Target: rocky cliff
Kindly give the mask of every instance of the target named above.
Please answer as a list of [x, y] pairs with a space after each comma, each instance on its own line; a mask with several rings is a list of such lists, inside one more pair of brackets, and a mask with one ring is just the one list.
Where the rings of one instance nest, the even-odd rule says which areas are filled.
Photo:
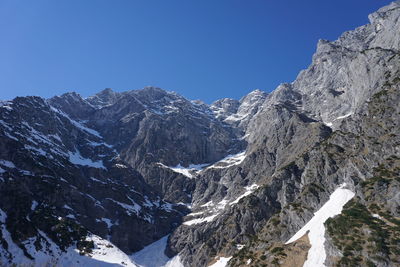
[[[320, 40], [310, 68], [301, 72], [294, 82], [280, 86], [268, 96], [245, 128], [248, 144], [242, 163], [221, 170], [207, 169], [200, 174], [194, 195], [194, 213], [188, 215], [185, 222], [171, 235], [169, 253], [178, 253], [188, 266], [195, 263], [199, 266], [206, 266], [220, 259], [230, 259], [228, 266], [274, 266], [301, 266], [302, 262], [292, 265], [289, 260], [299, 253], [298, 244], [284, 244], [313, 217], [313, 213], [320, 209], [334, 191], [343, 184], [356, 195], [343, 209], [343, 214], [326, 222], [327, 231], [325, 245], [327, 266], [398, 266], [398, 227], [399, 195], [395, 192], [398, 184], [399, 130], [398, 92], [400, 79], [399, 30], [400, 3], [396, 2], [370, 15], [371, 23], [344, 34], [335, 42]], [[388, 205], [375, 202], [383, 196], [388, 200]], [[353, 223], [348, 230], [346, 223], [349, 216]], [[303, 251], [310, 247], [303, 243]]]
[[[147, 262], [144, 266], [162, 266], [168, 258], [163, 254], [152, 262], [147, 257], [160, 249], [173, 259], [166, 266], [209, 266], [215, 263], [230, 266], [365, 266], [399, 266], [400, 244], [400, 141], [399, 137], [400, 109], [398, 104], [400, 99], [400, 2], [396, 1], [370, 15], [370, 24], [345, 33], [336, 41], [319, 40], [311, 65], [300, 73], [294, 82], [282, 84], [270, 94], [256, 90], [239, 100], [225, 98], [208, 105], [198, 101], [190, 101], [175, 93], [152, 87], [124, 92], [107, 89], [86, 99], [73, 92], [47, 99], [36, 97], [21, 97], [0, 103], [0, 261], [3, 265], [20, 264], [75, 266], [109, 263], [136, 267], [138, 262]], [[157, 240], [134, 257], [128, 256]]]

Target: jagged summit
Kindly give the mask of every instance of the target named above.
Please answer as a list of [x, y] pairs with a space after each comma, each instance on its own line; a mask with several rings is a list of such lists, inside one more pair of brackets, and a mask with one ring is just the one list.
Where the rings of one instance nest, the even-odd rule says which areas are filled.
[[397, 18], [400, 6], [399, 0], [388, 5], [369, 15], [370, 24], [359, 27], [357, 29], [343, 33], [337, 40], [332, 42], [332, 44], [340, 46], [344, 48], [361, 52], [361, 50], [378, 48], [399, 50], [400, 33], [393, 29], [399, 29], [400, 23]]
[[245, 132], [248, 124], [250, 120], [257, 112], [259, 108], [264, 102], [268, 95], [266, 92], [256, 89], [240, 99], [241, 100], [237, 100], [229, 98], [224, 98], [217, 101], [211, 104], [210, 108], [218, 119], [224, 122], [229, 124], [234, 125], [240, 129]]
[[110, 105], [114, 103], [119, 99], [120, 95], [121, 94], [114, 91], [110, 88], [107, 88], [94, 95], [87, 98], [86, 99], [90, 104], [97, 108], [101, 108]]

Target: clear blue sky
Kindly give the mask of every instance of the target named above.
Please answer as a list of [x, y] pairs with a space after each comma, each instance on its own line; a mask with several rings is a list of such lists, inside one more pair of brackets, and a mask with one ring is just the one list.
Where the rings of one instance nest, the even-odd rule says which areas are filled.
[[120, 92], [151, 85], [174, 91], [191, 99], [201, 99], [209, 103], [223, 97], [239, 98], [257, 87], [270, 92], [280, 83], [293, 81], [300, 70], [309, 66], [318, 38], [334, 40], [344, 31], [352, 29], [368, 22], [367, 15], [392, 1], [383, 0], [193, 0], [0, 0], [0, 99], [10, 99], [16, 96], [33, 95], [48, 97], [68, 91], [75, 91], [86, 97], [108, 87]]

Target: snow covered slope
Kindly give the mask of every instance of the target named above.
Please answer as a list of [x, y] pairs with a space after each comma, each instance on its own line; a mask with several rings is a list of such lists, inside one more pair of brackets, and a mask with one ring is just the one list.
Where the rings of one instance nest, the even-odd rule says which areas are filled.
[[159, 240], [147, 246], [139, 252], [133, 254], [131, 257], [140, 267], [183, 267], [182, 263], [181, 263], [179, 255], [172, 258], [168, 258], [164, 253], [167, 245], [168, 235]]
[[285, 244], [289, 244], [297, 240], [307, 233], [311, 244], [311, 247], [308, 253], [307, 260], [302, 267], [316, 267], [325, 266], [324, 263], [326, 258], [326, 254], [324, 245], [325, 241], [325, 228], [324, 224], [326, 220], [340, 214], [344, 206], [349, 200], [353, 198], [355, 194], [351, 191], [345, 188], [347, 184], [342, 184], [339, 188], [334, 191], [327, 202], [317, 211], [312, 219], [293, 236]]
[[[4, 212], [0, 210], [0, 217], [1, 233], [7, 245], [7, 250], [4, 246], [0, 247], [0, 263], [5, 264], [21, 266], [29, 266], [36, 267], [49, 266], [68, 267], [72, 266], [81, 267], [117, 267], [121, 266], [128, 267], [138, 267], [131, 258], [109, 241], [92, 234], [88, 235], [85, 241], [91, 244], [91, 248], [84, 253], [75, 246], [69, 247], [63, 250], [48, 237], [45, 233], [41, 231], [38, 237], [27, 239], [24, 243], [25, 252], [13, 241], [10, 234], [3, 225], [7, 217]], [[27, 256], [34, 257], [34, 261]]]

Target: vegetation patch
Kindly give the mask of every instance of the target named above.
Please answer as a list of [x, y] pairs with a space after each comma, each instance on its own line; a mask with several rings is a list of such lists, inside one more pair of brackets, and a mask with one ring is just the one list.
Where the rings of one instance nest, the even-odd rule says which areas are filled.
[[399, 169], [400, 161], [397, 156], [389, 156], [382, 164], [375, 168], [373, 177], [361, 183], [361, 191], [363, 198], [357, 198], [350, 201], [345, 205], [341, 214], [333, 218], [328, 219], [326, 223], [327, 232], [332, 239], [335, 246], [342, 252], [343, 256], [337, 263], [337, 266], [374, 266], [384, 264], [390, 262], [400, 264], [400, 219], [395, 217], [386, 206], [386, 199], [382, 198], [377, 192], [384, 192], [390, 188], [397, 188], [400, 186], [399, 179]]

